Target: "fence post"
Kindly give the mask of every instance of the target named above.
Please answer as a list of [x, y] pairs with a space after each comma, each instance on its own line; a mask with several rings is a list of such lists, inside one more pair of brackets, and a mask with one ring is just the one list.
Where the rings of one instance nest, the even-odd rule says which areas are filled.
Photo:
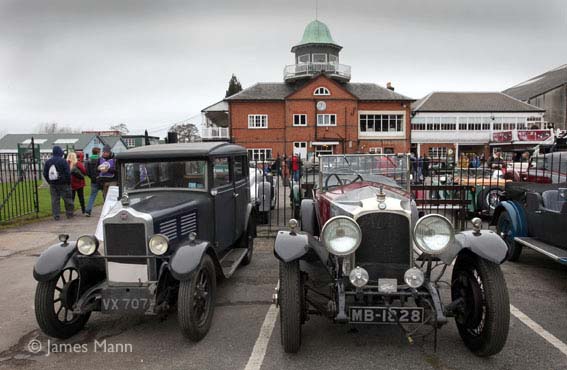
[[34, 194], [34, 210], [36, 214], [36, 218], [39, 214], [39, 206], [38, 185], [38, 178], [39, 174], [37, 173], [36, 158], [36, 151], [35, 144], [33, 136], [32, 136], [31, 140], [32, 150], [32, 164], [33, 178], [34, 184], [33, 188]]

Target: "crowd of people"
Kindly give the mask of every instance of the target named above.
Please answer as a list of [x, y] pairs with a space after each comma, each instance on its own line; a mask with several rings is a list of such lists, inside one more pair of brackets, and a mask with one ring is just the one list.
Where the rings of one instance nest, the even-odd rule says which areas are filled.
[[[104, 200], [110, 186], [117, 184], [116, 177], [116, 163], [110, 147], [105, 145], [102, 151], [97, 147], [93, 148], [86, 164], [84, 152], [69, 152], [66, 156], [62, 148], [54, 145], [52, 152], [52, 157], [45, 162], [43, 173], [45, 179], [50, 189], [52, 213], [54, 219], [59, 220], [61, 216], [61, 199], [63, 201], [67, 218], [74, 217], [75, 199], [78, 198], [82, 215], [90, 217], [99, 192], [101, 192]], [[86, 203], [84, 189], [87, 184], [86, 178], [90, 179], [90, 197]]]

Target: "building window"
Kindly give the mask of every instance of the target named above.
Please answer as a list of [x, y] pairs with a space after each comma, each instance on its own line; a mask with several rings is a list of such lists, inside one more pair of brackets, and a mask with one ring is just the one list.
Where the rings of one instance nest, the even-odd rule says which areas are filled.
[[268, 115], [264, 114], [256, 114], [254, 115], [248, 115], [248, 127], [249, 129], [268, 128]]
[[127, 147], [128, 148], [132, 148], [136, 146], [136, 142], [134, 138], [123, 138], [124, 141]]
[[369, 149], [369, 153], [372, 154], [382, 154], [382, 148], [380, 147], [370, 147]]
[[336, 114], [317, 114], [317, 126], [336, 126]]
[[301, 64], [306, 64], [310, 62], [310, 55], [308, 54], [303, 54], [305, 55], [300, 55], [298, 58], [298, 63]]
[[329, 63], [332, 64], [338, 64], [338, 56], [336, 55], [329, 54]]
[[316, 157], [319, 157], [321, 155], [332, 155], [333, 153], [333, 146], [331, 145], [314, 145], [314, 150]]
[[321, 96], [326, 96], [331, 95], [329, 90], [325, 87], [319, 87], [314, 91], [314, 95]]
[[313, 63], [327, 63], [327, 54], [318, 53], [314, 53], [312, 59], [313, 57]]
[[264, 161], [269, 159], [272, 158], [272, 149], [264, 148], [260, 149], [248, 149], [247, 151], [249, 159], [249, 160], [256, 161]]
[[294, 114], [293, 117], [293, 126], [307, 126], [307, 115], [305, 114]]
[[384, 154], [395, 154], [394, 148], [392, 147], [388, 147], [384, 148]]
[[445, 147], [430, 147], [428, 151], [428, 154], [430, 158], [446, 158], [447, 156], [447, 148]]
[[360, 132], [403, 132], [403, 114], [360, 114]]

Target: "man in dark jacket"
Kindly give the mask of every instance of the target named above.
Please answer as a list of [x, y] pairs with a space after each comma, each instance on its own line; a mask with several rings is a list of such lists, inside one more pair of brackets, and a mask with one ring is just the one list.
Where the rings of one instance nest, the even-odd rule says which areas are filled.
[[87, 170], [87, 175], [91, 181], [91, 189], [90, 196], [85, 212], [86, 217], [90, 217], [97, 196], [101, 188], [100, 184], [97, 181], [98, 173], [98, 169], [100, 149], [99, 147], [95, 147], [92, 149], [92, 153], [89, 159], [86, 170]]
[[44, 177], [50, 186], [52, 213], [55, 220], [60, 220], [60, 200], [63, 199], [65, 206], [66, 214], [68, 218], [73, 217], [74, 205], [70, 184], [71, 178], [69, 165], [63, 157], [63, 150], [58, 146], [53, 146], [53, 156], [45, 162], [43, 173]]
[[99, 158], [97, 183], [102, 187], [103, 197], [105, 199], [110, 186], [117, 186], [116, 171], [116, 161], [109, 145], [104, 145], [102, 156]]

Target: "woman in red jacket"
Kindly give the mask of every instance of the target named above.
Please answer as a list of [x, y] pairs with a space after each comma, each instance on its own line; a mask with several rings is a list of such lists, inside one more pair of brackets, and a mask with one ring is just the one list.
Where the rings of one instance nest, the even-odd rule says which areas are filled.
[[72, 198], [74, 203], [76, 193], [78, 196], [82, 212], [82, 214], [85, 214], [85, 205], [84, 194], [85, 180], [86, 170], [83, 163], [84, 156], [83, 152], [78, 152], [76, 153], [72, 152], [68, 154], [67, 160], [69, 164], [71, 173], [71, 182]]

